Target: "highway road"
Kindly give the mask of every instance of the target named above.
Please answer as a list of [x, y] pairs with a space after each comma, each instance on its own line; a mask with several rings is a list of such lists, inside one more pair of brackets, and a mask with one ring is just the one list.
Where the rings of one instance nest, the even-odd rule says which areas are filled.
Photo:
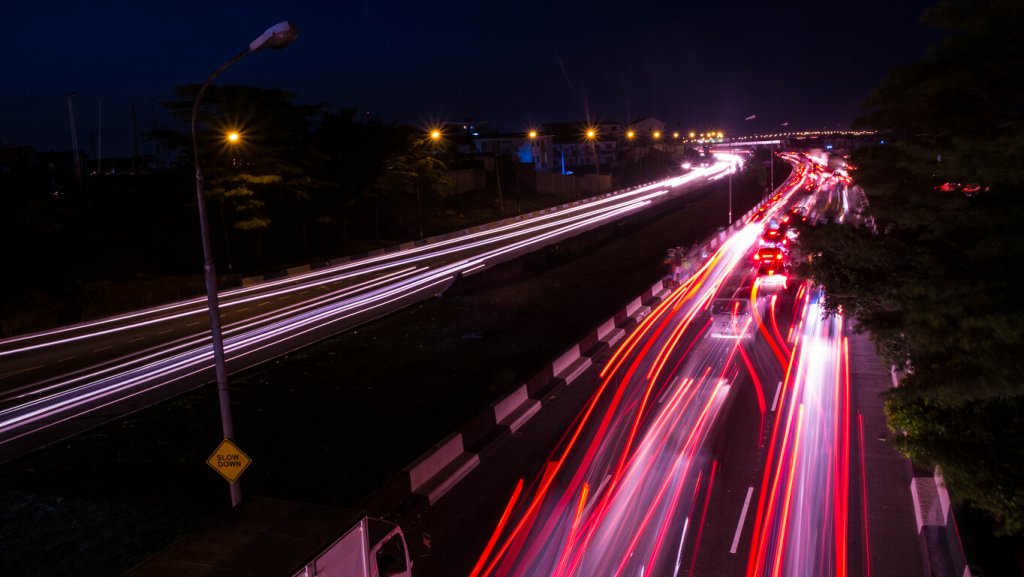
[[[255, 285], [225, 291], [220, 294], [228, 372], [240, 371], [445, 291], [457, 277], [471, 274], [688, 193], [725, 176], [738, 157], [726, 156], [719, 162], [678, 177], [628, 190], [622, 190], [519, 220], [505, 222], [462, 234]], [[207, 308], [203, 297], [0, 341], [0, 462], [4, 461], [214, 380]]]
[[[492, 450], [494, 454], [414, 522], [415, 527], [433, 535], [431, 555], [417, 561], [416, 575], [529, 576], [614, 575], [840, 576], [865, 574], [867, 557], [866, 502], [855, 489], [863, 486], [865, 471], [857, 464], [863, 448], [852, 406], [846, 332], [842, 316], [823, 318], [820, 307], [821, 292], [805, 281], [789, 278], [785, 284], [759, 279], [751, 258], [768, 220], [781, 218], [791, 203], [813, 188], [816, 210], [835, 210], [845, 192], [834, 180], [805, 166], [794, 173], [782, 200], [733, 234], [690, 278], [673, 290], [616, 346], [594, 360], [599, 369], [554, 391], [541, 412]], [[750, 314], [737, 316], [729, 331], [716, 327], [710, 311], [716, 298], [747, 299]]]

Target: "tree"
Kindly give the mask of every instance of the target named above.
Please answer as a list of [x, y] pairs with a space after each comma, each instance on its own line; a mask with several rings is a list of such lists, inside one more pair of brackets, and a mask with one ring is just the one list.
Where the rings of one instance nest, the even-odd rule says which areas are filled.
[[[198, 115], [199, 123], [197, 137], [209, 197], [218, 201], [225, 228], [225, 243], [231, 246], [230, 237], [236, 236], [246, 241], [244, 265], [249, 268], [264, 264], [264, 234], [279, 220], [298, 230], [298, 234], [283, 233], [279, 237], [291, 242], [298, 238], [298, 247], [278, 247], [278, 260], [287, 259], [289, 254], [305, 251], [305, 208], [312, 193], [329, 185], [317, 176], [327, 158], [311, 146], [310, 135], [314, 124], [323, 111], [321, 105], [296, 105], [290, 92], [239, 86], [212, 86], [207, 87]], [[163, 104], [181, 121], [190, 121], [196, 93], [200, 87], [191, 84], [177, 87], [178, 100]], [[177, 147], [178, 155], [191, 161], [191, 140], [171, 132], [151, 133], [152, 138], [159, 138], [166, 148]], [[229, 142], [225, 136], [234, 130], [241, 135], [236, 143]]]
[[381, 181], [384, 191], [396, 191], [415, 194], [416, 202], [416, 216], [419, 238], [423, 238], [422, 197], [424, 193], [434, 193], [444, 197], [451, 181], [447, 175], [447, 166], [441, 156], [447, 151], [443, 141], [437, 141], [430, 137], [409, 132], [405, 137], [406, 146], [395, 151], [387, 159]]
[[377, 196], [372, 186], [383, 172], [386, 160], [398, 147], [405, 145], [405, 130], [394, 123], [385, 124], [371, 117], [357, 118], [355, 108], [347, 108], [336, 111], [325, 111], [312, 135], [314, 147], [326, 157], [320, 178], [331, 183], [331, 188], [322, 190], [311, 199], [316, 213], [323, 224], [332, 225], [333, 237], [343, 240], [348, 237], [350, 224], [357, 218], [363, 201], [369, 199], [375, 203]]
[[1024, 259], [1024, 243], [1019, 230], [1024, 211], [1024, 121], [1024, 92], [1017, 78], [1024, 59], [1024, 9], [1019, 3], [996, 0], [946, 0], [925, 13], [925, 22], [950, 28], [953, 32], [915, 64], [893, 71], [865, 102], [868, 111], [854, 126], [884, 131], [890, 144], [857, 151], [853, 158], [856, 182], [865, 189], [877, 230], [844, 225], [808, 227], [801, 233], [801, 245], [812, 258], [804, 272], [827, 289], [826, 306], [832, 313], [841, 309], [856, 319], [860, 329], [869, 331], [883, 356], [911, 370], [900, 388], [892, 390], [885, 404], [890, 426], [897, 433], [896, 446], [919, 462], [940, 464], [955, 495], [994, 514], [1005, 532], [1024, 532], [1024, 494], [1018, 481], [1024, 472], [1024, 434], [1019, 409], [1024, 408], [1024, 365], [1020, 353], [1024, 344], [1024, 312], [1015, 278]]

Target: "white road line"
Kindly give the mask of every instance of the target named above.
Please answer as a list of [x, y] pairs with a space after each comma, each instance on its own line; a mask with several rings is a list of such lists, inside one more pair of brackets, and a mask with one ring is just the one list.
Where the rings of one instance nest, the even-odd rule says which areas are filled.
[[673, 577], [678, 577], [679, 571], [681, 564], [681, 555], [683, 550], [683, 546], [685, 539], [688, 527], [688, 517], [686, 517], [684, 521], [684, 525], [680, 539], [673, 575]]
[[748, 490], [735, 533], [730, 552], [731, 554], [735, 554], [737, 550], [742, 530], [749, 507], [753, 490], [752, 485]]
[[601, 494], [601, 492], [612, 476], [609, 474], [604, 477], [604, 478], [598, 487], [597, 490], [591, 493], [592, 499], [588, 502], [583, 511], [582, 516], [584, 519], [588, 515], [591, 507], [597, 500], [597, 496]]
[[43, 367], [46, 365], [38, 365], [36, 366], [28, 367], [0, 374], [0, 379], [9, 377], [17, 374], [35, 370]]
[[781, 389], [782, 382], [780, 381], [777, 386], [776, 392], [771, 409], [772, 413], [776, 410], [779, 397]]

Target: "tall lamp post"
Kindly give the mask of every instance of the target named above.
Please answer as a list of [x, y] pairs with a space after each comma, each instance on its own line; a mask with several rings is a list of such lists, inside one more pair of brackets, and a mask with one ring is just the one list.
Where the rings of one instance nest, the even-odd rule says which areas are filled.
[[[660, 130], [654, 130], [651, 135], [652, 144], [651, 149], [656, 151], [652, 161], [648, 164], [651, 167], [657, 168], [655, 161], [658, 157], [657, 151], [659, 150], [657, 147], [661, 140], [662, 134]], [[656, 174], [658, 172], [656, 169]]]
[[728, 225], [731, 226], [732, 222], [732, 176], [734, 169], [734, 164], [730, 160], [729, 177], [729, 191], [728, 214]]
[[[728, 226], [731, 226], [733, 221], [732, 212], [732, 192], [733, 174], [735, 170], [735, 163], [732, 159], [732, 155], [730, 154], [729, 176], [728, 187]], [[724, 134], [718, 131], [717, 135], [710, 135], [713, 137], [716, 136], [721, 142], [724, 138]]]
[[[200, 165], [197, 132], [197, 117], [202, 98], [207, 88], [218, 75], [248, 54], [266, 48], [280, 49], [290, 45], [298, 36], [297, 28], [291, 22], [285, 21], [274, 25], [249, 44], [249, 47], [224, 64], [209, 76], [198, 92], [193, 106], [191, 126], [194, 160], [196, 171], [196, 189], [204, 257], [204, 276], [207, 293], [214, 361], [223, 433], [225, 439], [234, 440], [234, 429], [226, 369], [217, 290], [217, 278], [212, 255], [203, 177]], [[237, 481], [230, 484], [232, 507], [239, 505], [242, 499], [240, 486]]]
[[[770, 194], [774, 194], [774, 182], [775, 146], [773, 142], [770, 151]], [[776, 129], [779, 130], [789, 125], [788, 120], [779, 125], [780, 126]], [[781, 131], [779, 137], [781, 142]]]
[[[537, 163], [534, 152], [539, 134], [538, 130], [534, 129], [530, 129], [526, 135], [530, 148], [530, 153], [531, 167], [536, 170]], [[515, 175], [516, 179], [516, 186], [515, 190], [516, 196], [516, 215], [522, 214], [520, 192], [520, 180], [518, 158], [516, 161], [516, 171]]]
[[601, 188], [601, 175], [599, 161], [599, 154], [596, 143], [598, 140], [598, 133], [596, 128], [587, 128], [585, 135], [586, 138], [591, 144], [594, 155], [596, 175], [597, 177], [597, 194], [600, 194]]
[[[416, 190], [417, 216], [418, 230], [420, 239], [424, 238], [422, 215], [421, 196], [421, 183], [420, 170], [417, 168], [415, 186]], [[429, 133], [429, 141], [432, 148], [430, 153], [435, 156], [439, 146], [442, 145], [444, 135], [440, 128], [432, 128]], [[499, 205], [500, 203], [500, 179], [499, 177]]]
[[[626, 131], [626, 139], [630, 144], [630, 152], [631, 160], [635, 166], [637, 162], [637, 152], [633, 141], [636, 140], [637, 134], [635, 130], [631, 129]], [[640, 180], [643, 180], [643, 159], [640, 159]]]

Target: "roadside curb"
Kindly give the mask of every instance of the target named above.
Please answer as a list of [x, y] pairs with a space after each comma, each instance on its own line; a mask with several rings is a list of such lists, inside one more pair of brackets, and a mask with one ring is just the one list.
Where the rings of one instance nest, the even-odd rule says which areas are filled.
[[[939, 467], [935, 467], [931, 475], [908, 459], [914, 472], [909, 488], [913, 502], [917, 530], [922, 549], [927, 574], [934, 577], [971, 577], [972, 573], [967, 561], [951, 506], [950, 497]], [[898, 370], [894, 366], [890, 370], [894, 387], [899, 387], [906, 373]]]

